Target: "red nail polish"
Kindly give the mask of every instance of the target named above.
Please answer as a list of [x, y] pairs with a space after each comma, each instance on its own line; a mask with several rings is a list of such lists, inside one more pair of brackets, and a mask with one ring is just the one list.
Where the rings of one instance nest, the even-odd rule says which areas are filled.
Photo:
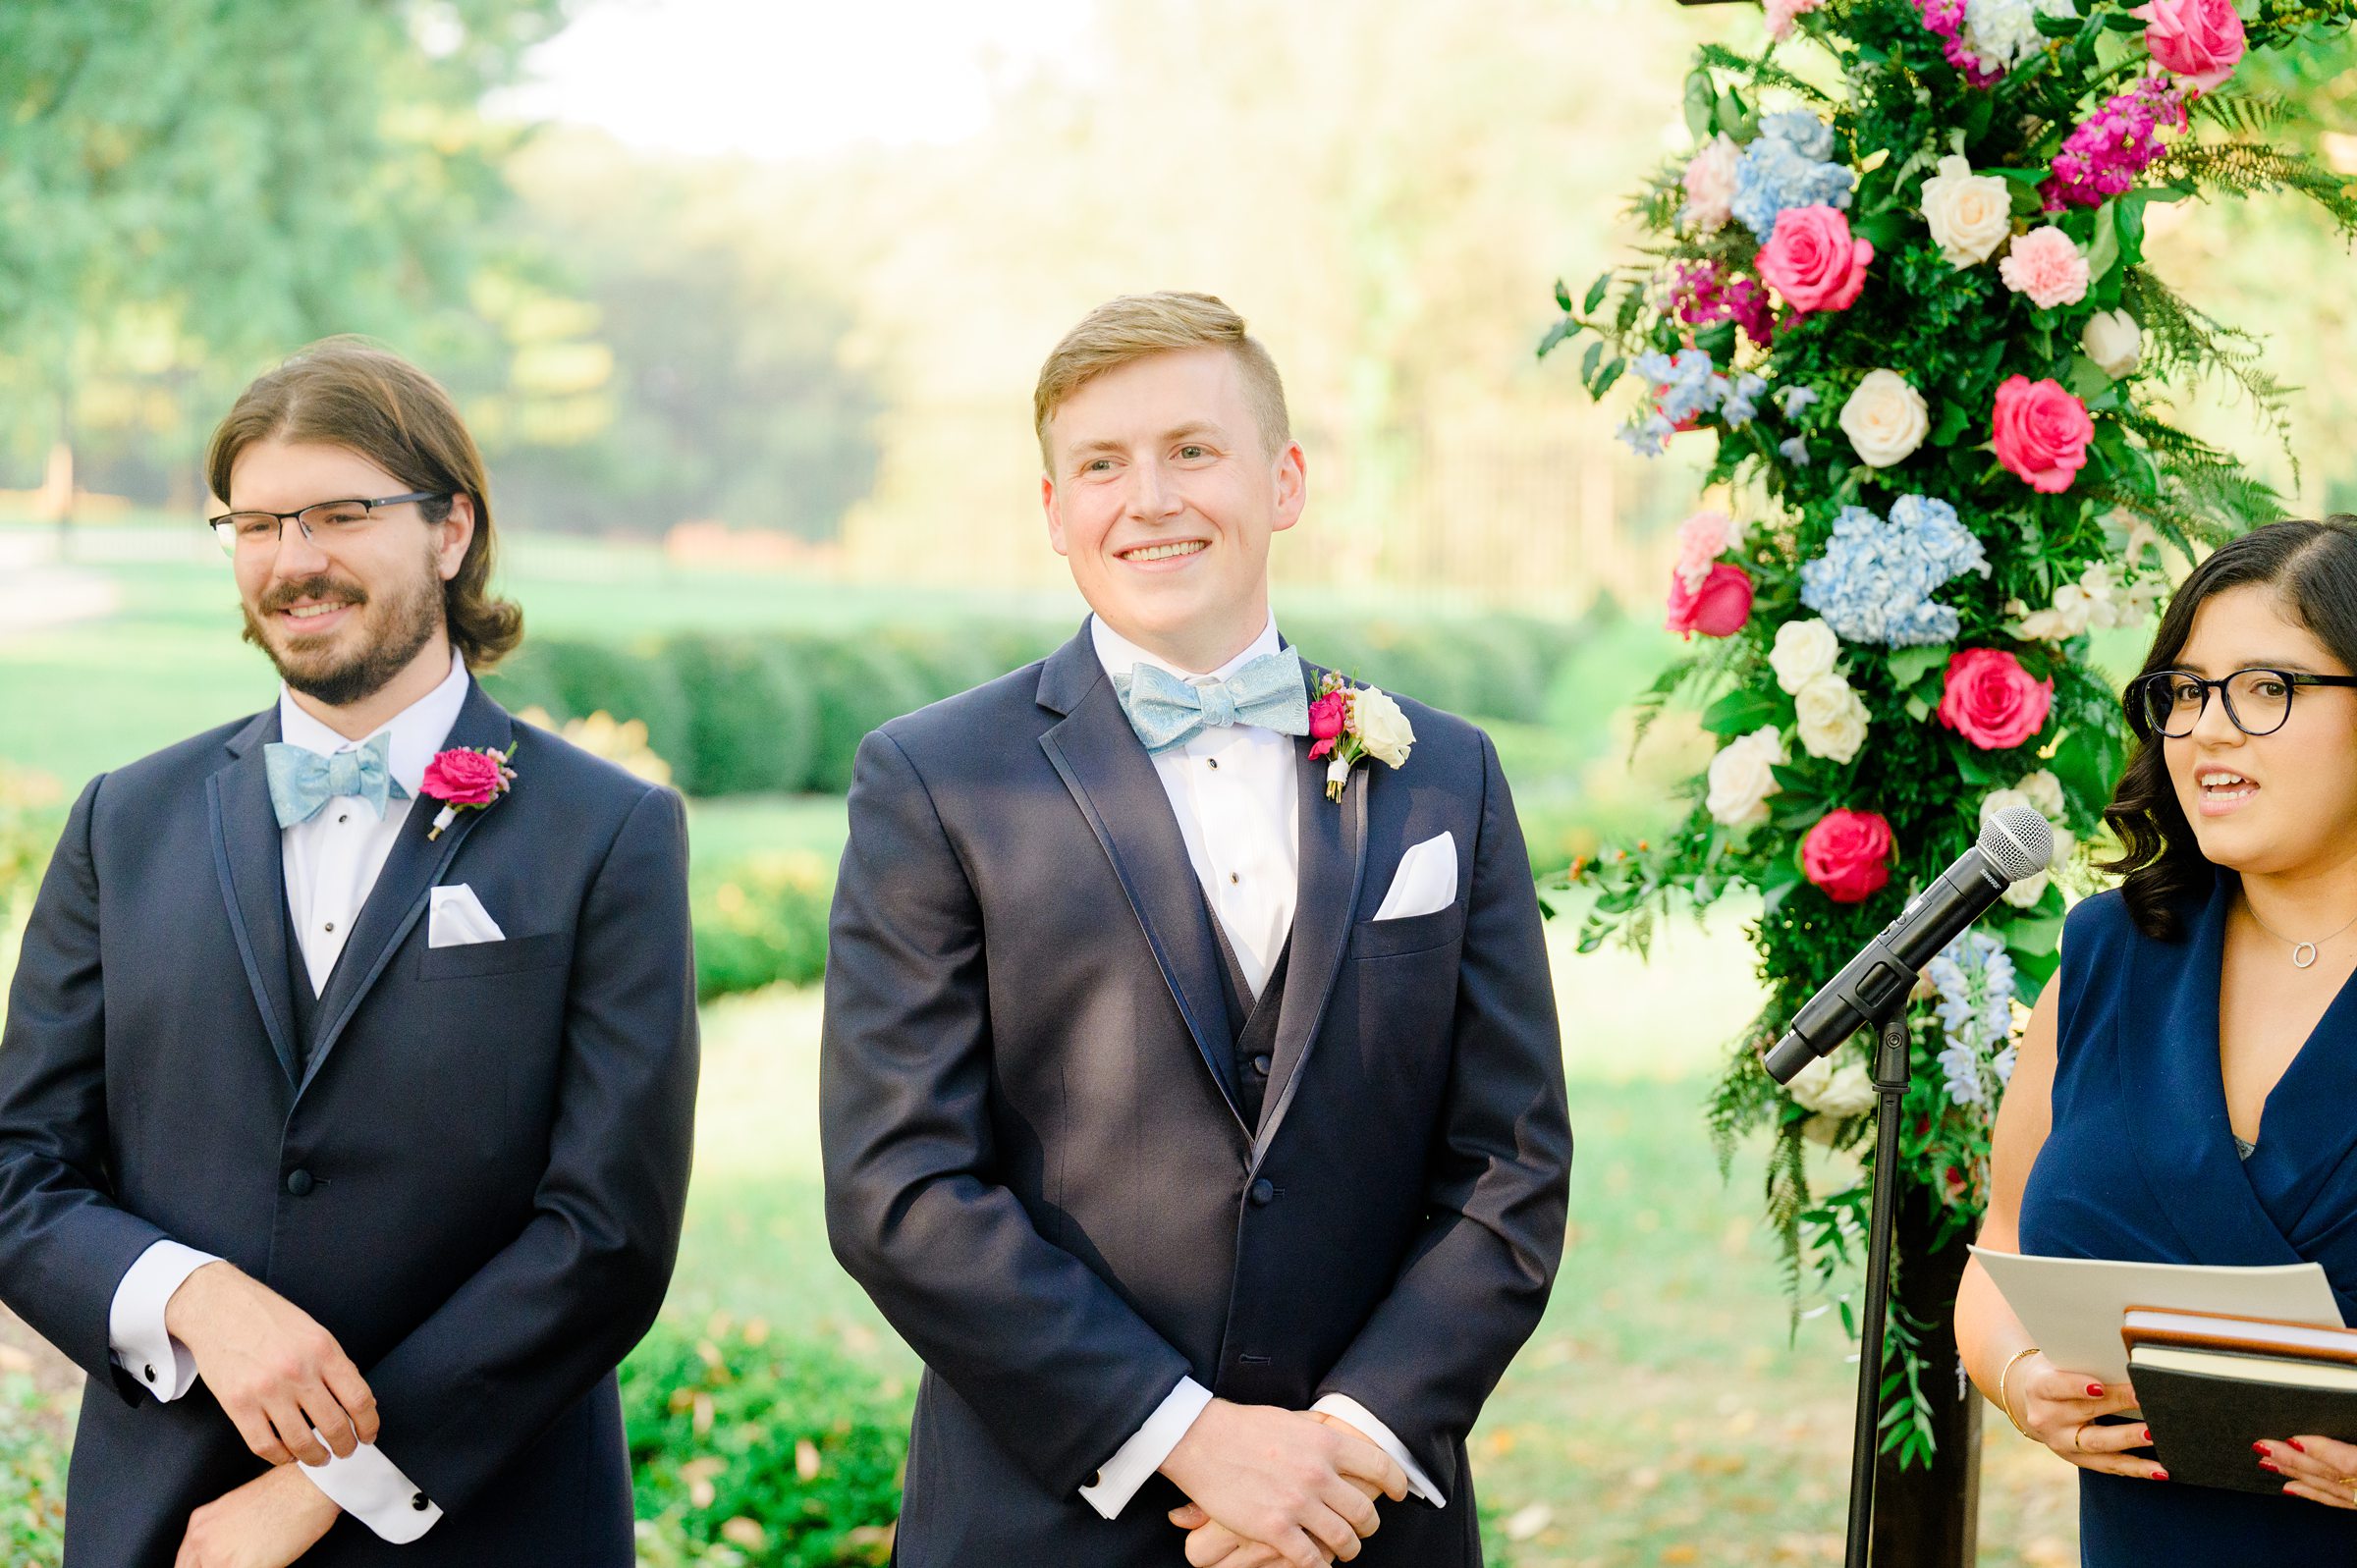
[[2263, 1457], [2270, 1457], [2270, 1451], [2265, 1441], [2255, 1441], [2252, 1445], [2254, 1451]]
[[2170, 1479], [2168, 1473], [2165, 1470], [2157, 1469], [2152, 1475], [2152, 1479], [2165, 1482]]
[[2288, 1446], [2304, 1454], [2308, 1451], [2303, 1446], [2296, 1438], [2291, 1439], [2287, 1439]]
[[2150, 1428], [2144, 1428], [2142, 1433], [2142, 1442], [2149, 1444], [2154, 1441]]
[[2104, 1392], [2103, 1384], [2092, 1382], [2087, 1385], [2087, 1396], [2092, 1397], [2101, 1397]]
[[2281, 1473], [2277, 1466], [2271, 1461], [2261, 1460], [2259, 1467], [2268, 1472], [2280, 1475]]

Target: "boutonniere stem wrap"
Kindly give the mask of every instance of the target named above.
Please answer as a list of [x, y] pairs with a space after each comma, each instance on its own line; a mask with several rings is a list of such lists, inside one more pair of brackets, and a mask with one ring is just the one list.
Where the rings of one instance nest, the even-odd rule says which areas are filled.
[[482, 809], [504, 795], [514, 784], [517, 773], [507, 765], [516, 748], [513, 742], [504, 753], [494, 748], [453, 748], [440, 752], [430, 762], [421, 781], [420, 794], [443, 802], [427, 836], [431, 842], [455, 821], [462, 809]]
[[1408, 721], [1395, 700], [1374, 687], [1352, 688], [1343, 676], [1329, 673], [1321, 676], [1318, 697], [1310, 706], [1311, 760], [1330, 757], [1325, 793], [1331, 801], [1341, 801], [1353, 766], [1368, 756], [1397, 769], [1405, 762], [1416, 737]]

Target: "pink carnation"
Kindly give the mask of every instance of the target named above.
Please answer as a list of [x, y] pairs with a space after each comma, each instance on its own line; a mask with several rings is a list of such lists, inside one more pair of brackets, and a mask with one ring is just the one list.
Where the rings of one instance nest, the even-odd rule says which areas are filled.
[[1869, 241], [1852, 238], [1845, 215], [1829, 205], [1784, 208], [1779, 215], [1770, 242], [1760, 250], [1755, 264], [1760, 277], [1776, 289], [1796, 313], [1848, 309], [1860, 296], [1874, 249]]
[[1698, 591], [1706, 580], [1714, 563], [1735, 540], [1735, 527], [1727, 514], [1714, 510], [1704, 510], [1696, 513], [1682, 523], [1677, 531], [1678, 557], [1674, 571], [1690, 591]]
[[1727, 562], [1712, 566], [1699, 585], [1691, 588], [1681, 576], [1673, 572], [1665, 626], [1689, 637], [1695, 631], [1714, 637], [1730, 636], [1744, 624], [1750, 613], [1754, 592], [1752, 580], [1744, 569]]
[[2049, 225], [2015, 238], [2007, 256], [2000, 263], [2000, 277], [2010, 291], [2028, 296], [2037, 306], [2047, 309], [2083, 300], [2090, 283], [2090, 266], [2084, 253], [2062, 229]]
[[1962, 734], [1973, 746], [1985, 750], [2006, 750], [2022, 745], [2039, 733], [2049, 716], [2054, 692], [2053, 679], [2034, 680], [2011, 652], [1980, 647], [1951, 654], [1937, 717], [1944, 726]]
[[1999, 386], [1993, 415], [1994, 447], [2001, 464], [2043, 494], [2057, 494], [2068, 490], [2086, 461], [2087, 449], [2094, 436], [2093, 421], [2082, 402], [2051, 378], [2034, 383], [2017, 373]]
[[2153, 0], [2127, 14], [2148, 22], [2145, 40], [2152, 59], [2165, 69], [2188, 81], [2202, 92], [2214, 91], [2230, 77], [2247, 49], [2245, 27], [2230, 0]]
[[1860, 902], [1889, 884], [1895, 841], [1888, 820], [1880, 813], [1839, 808], [1830, 811], [1811, 828], [1801, 842], [1801, 864], [1806, 878], [1836, 902]]
[[1786, 41], [1792, 35], [1797, 16], [1821, 9], [1826, 0], [1764, 0], [1769, 36], [1778, 41]]

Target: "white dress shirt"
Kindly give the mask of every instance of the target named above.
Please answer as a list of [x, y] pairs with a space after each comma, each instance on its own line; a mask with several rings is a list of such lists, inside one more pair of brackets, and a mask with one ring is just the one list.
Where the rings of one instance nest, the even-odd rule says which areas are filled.
[[[1299, 793], [1296, 739], [1257, 726], [1208, 728], [1152, 758], [1178, 826], [1192, 868], [1255, 997], [1267, 982], [1292, 926], [1298, 891]], [[1190, 1376], [1181, 1379], [1148, 1420], [1081, 1490], [1082, 1497], [1108, 1520], [1117, 1516], [1171, 1453], [1214, 1396]], [[1282, 651], [1273, 616], [1250, 645], [1213, 672], [1188, 672], [1143, 649], [1092, 616], [1090, 627], [1094, 650], [1109, 676], [1125, 675], [1140, 663], [1153, 665], [1182, 680], [1200, 683], [1226, 679], [1251, 659]], [[1415, 1494], [1440, 1507], [1445, 1501], [1387, 1426], [1347, 1395], [1327, 1395], [1311, 1408], [1348, 1423], [1402, 1466]]]
[[[450, 733], [467, 695], [470, 678], [463, 660], [454, 653], [450, 674], [436, 689], [390, 721], [389, 772], [408, 797], [389, 800], [382, 815], [357, 795], [332, 798], [312, 819], [282, 830], [282, 856], [292, 929], [315, 995], [323, 991], [365, 901], [418, 799], [425, 770]], [[159, 1241], [144, 1252], [121, 1280], [110, 1307], [109, 1332], [111, 1356], [163, 1402], [185, 1395], [195, 1379], [194, 1358], [165, 1329], [165, 1309], [182, 1282], [215, 1257], [172, 1241]], [[373, 1445], [361, 1443], [352, 1456], [302, 1468], [322, 1492], [388, 1541], [404, 1543], [421, 1536], [443, 1517], [439, 1506], [414, 1507], [419, 1489]], [[280, 712], [282, 740], [326, 756], [358, 749], [366, 742], [349, 740], [301, 708], [282, 685]]]

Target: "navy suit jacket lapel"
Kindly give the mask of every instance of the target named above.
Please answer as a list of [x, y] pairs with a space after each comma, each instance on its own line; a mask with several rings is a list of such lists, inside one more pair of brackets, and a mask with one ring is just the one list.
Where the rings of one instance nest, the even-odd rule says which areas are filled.
[[[358, 1007], [428, 904], [429, 892], [485, 811], [462, 810], [438, 838], [429, 838], [430, 825], [442, 806], [430, 797], [420, 797], [414, 804], [361, 910], [318, 1006], [319, 1032], [309, 1054], [303, 1086], [315, 1078]], [[506, 712], [471, 681], [466, 701], [442, 748], [507, 749], [513, 741], [513, 725]], [[515, 809], [503, 803], [487, 809]]]
[[[1254, 1160], [1257, 1164], [1290, 1107], [1321, 1025], [1348, 938], [1363, 877], [1368, 819], [1368, 796], [1376, 770], [1372, 763], [1353, 770], [1340, 803], [1326, 798], [1326, 763], [1308, 759], [1309, 737], [1296, 740], [1295, 772], [1298, 794], [1298, 876], [1288, 965], [1271, 1069], [1269, 1098], [1255, 1141]], [[1313, 692], [1322, 672], [1305, 664], [1304, 677]]]
[[207, 802], [217, 872], [238, 952], [252, 990], [267, 1039], [291, 1084], [296, 1079], [295, 1015], [290, 988], [289, 941], [282, 838], [268, 790], [264, 747], [280, 738], [279, 717], [275, 706], [261, 714], [227, 743], [234, 760], [207, 781]]
[[1153, 762], [1134, 732], [1096, 655], [1085, 622], [1079, 634], [1050, 657], [1043, 671], [1036, 700], [1065, 718], [1042, 733], [1040, 744], [1074, 798], [1111, 862], [1196, 1047], [1247, 1137], [1232, 1075], [1233, 1052], [1221, 980], [1222, 961], [1185, 843]]

